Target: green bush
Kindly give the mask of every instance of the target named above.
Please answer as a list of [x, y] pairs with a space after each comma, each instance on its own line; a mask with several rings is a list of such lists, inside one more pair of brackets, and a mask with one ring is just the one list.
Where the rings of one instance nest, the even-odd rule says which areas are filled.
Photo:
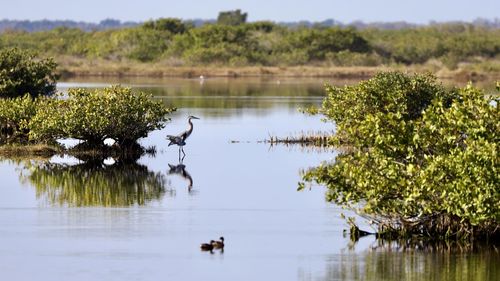
[[163, 128], [169, 119], [167, 115], [176, 109], [167, 108], [159, 101], [154, 101], [151, 95], [141, 92], [137, 93], [133, 93], [130, 88], [115, 87], [103, 89], [101, 93], [106, 98], [105, 103], [108, 107], [106, 112], [109, 125], [106, 132], [107, 137], [114, 139], [120, 145], [127, 145], [134, 144], [140, 138], [146, 137], [149, 132]]
[[35, 54], [17, 49], [11, 49], [9, 48], [0, 50], [0, 98], [10, 98], [21, 97], [28, 93], [33, 97], [50, 95], [54, 93], [56, 88], [56, 80], [58, 77], [55, 71], [57, 65], [51, 58], [45, 59], [37, 60]]
[[146, 29], [153, 29], [155, 30], [169, 32], [173, 34], [183, 33], [190, 27], [185, 25], [180, 19], [172, 18], [159, 18], [161, 19], [146, 21], [142, 26]]
[[[430, 105], [434, 98], [450, 100], [454, 94], [436, 82], [436, 78], [430, 74], [409, 76], [398, 72], [377, 73], [374, 78], [360, 83], [354, 86], [338, 87], [326, 86], [327, 96], [323, 103], [323, 112], [328, 119], [335, 122], [338, 134], [335, 139], [339, 144], [345, 141], [355, 145], [357, 141], [363, 142], [367, 141], [372, 145], [376, 137], [372, 134], [367, 135], [359, 129], [369, 117], [378, 114], [385, 114], [392, 117], [401, 119], [407, 122], [419, 118], [426, 107]], [[399, 137], [404, 137], [404, 134]]]
[[25, 96], [12, 99], [0, 99], [0, 128], [3, 134], [0, 135], [0, 138], [7, 137], [15, 139], [20, 138], [27, 139], [29, 131], [29, 123], [35, 114], [39, 103], [39, 99], [32, 99], [27, 93]]
[[88, 146], [93, 147], [102, 146], [105, 139], [110, 138], [115, 140], [119, 146], [125, 148], [135, 145], [139, 138], [146, 137], [149, 132], [163, 127], [169, 113], [175, 109], [167, 109], [159, 102], [153, 101], [150, 95], [143, 93], [132, 93], [131, 88], [113, 87], [95, 90], [81, 89], [71, 89], [68, 93], [68, 98], [47, 100], [30, 122], [30, 138], [39, 141], [44, 141], [62, 138], [73, 138], [85, 141]]
[[498, 236], [500, 223], [500, 202], [498, 149], [500, 136], [498, 97], [486, 98], [483, 92], [471, 86], [458, 90], [447, 90], [435, 82], [433, 76], [410, 76], [399, 73], [383, 73], [356, 86], [340, 88], [327, 87], [329, 93], [321, 110], [327, 119], [337, 124], [337, 133], [333, 138], [337, 144], [341, 140], [350, 146], [347, 151], [337, 157], [335, 163], [325, 164], [308, 172], [303, 178], [307, 181], [315, 181], [328, 187], [328, 199], [344, 206], [349, 206], [370, 217], [378, 226], [381, 233], [389, 233], [403, 236], [418, 235], [434, 239], [458, 238], [463, 239], [472, 239], [483, 236]]
[[186, 61], [192, 64], [208, 64], [212, 63], [225, 64], [229, 64], [232, 57], [244, 57], [250, 62], [251, 50], [252, 46], [256, 45], [256, 41], [249, 39], [247, 28], [237, 26], [212, 25], [206, 25], [202, 27], [194, 29], [180, 36], [175, 36], [168, 54], [175, 56], [181, 55]]
[[325, 59], [334, 65], [341, 66], [377, 66], [382, 64], [386, 60], [376, 53], [360, 53], [348, 51], [341, 51], [337, 52], [329, 52], [325, 54]]
[[371, 48], [366, 40], [358, 34], [355, 30], [351, 29], [330, 28], [324, 29], [316, 29], [302, 28], [297, 31], [289, 33], [285, 39], [286, 44], [289, 44], [291, 49], [299, 49], [306, 50], [310, 60], [324, 60], [328, 53], [344, 51], [349, 51], [361, 53], [369, 52]]

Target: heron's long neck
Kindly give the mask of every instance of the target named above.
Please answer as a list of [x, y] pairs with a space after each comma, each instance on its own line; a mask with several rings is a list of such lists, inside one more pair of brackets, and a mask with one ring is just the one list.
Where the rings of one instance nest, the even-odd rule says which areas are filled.
[[188, 119], [188, 124], [189, 124], [187, 132], [187, 135], [190, 135], [192, 133], [193, 129], [193, 124], [191, 120], [192, 119]]

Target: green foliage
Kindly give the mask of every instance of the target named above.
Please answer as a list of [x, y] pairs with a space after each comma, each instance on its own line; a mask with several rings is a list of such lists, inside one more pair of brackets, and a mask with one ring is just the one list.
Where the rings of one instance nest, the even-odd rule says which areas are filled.
[[104, 104], [108, 105], [105, 114], [107, 115], [108, 125], [106, 132], [107, 137], [114, 139], [119, 145], [128, 145], [134, 143], [140, 138], [146, 137], [149, 132], [163, 128], [165, 122], [170, 119], [166, 116], [176, 109], [164, 107], [161, 102], [152, 100], [151, 95], [141, 92], [133, 94], [130, 88], [114, 87], [102, 89], [102, 94], [105, 98]]
[[230, 11], [220, 12], [217, 19], [217, 23], [223, 25], [238, 25], [246, 23], [247, 15], [247, 13], [241, 13], [241, 10], [237, 9], [237, 10]]
[[[136, 28], [132, 29], [127, 29], [116, 32], [110, 32], [111, 37], [103, 38], [103, 43], [109, 44], [104, 50], [110, 56], [116, 56], [119, 58], [126, 58], [144, 62], [147, 61], [151, 61], [160, 57], [166, 49], [172, 37], [172, 33], [154, 29]], [[100, 47], [95, 51], [100, 52]]]
[[3, 132], [0, 135], [0, 139], [5, 138], [14, 138], [12, 139], [22, 138], [27, 139], [29, 131], [29, 122], [36, 113], [36, 109], [39, 103], [39, 99], [33, 100], [27, 93], [25, 96], [12, 99], [0, 99], [0, 130]]
[[0, 98], [11, 98], [24, 96], [26, 94], [36, 97], [42, 95], [50, 95], [55, 92], [55, 88], [57, 76], [55, 73], [56, 64], [51, 58], [47, 59], [37, 60], [35, 54], [14, 48], [0, 49]]
[[438, 61], [450, 69], [460, 67], [463, 62], [477, 63], [498, 60], [500, 53], [500, 30], [476, 27], [464, 24], [451, 24], [433, 25], [425, 27], [390, 30], [341, 28], [307, 27], [290, 28], [268, 21], [245, 23], [247, 14], [236, 11], [222, 12], [219, 24], [208, 24], [198, 27], [174, 18], [162, 18], [146, 22], [141, 26], [121, 29], [85, 32], [77, 29], [63, 28], [38, 32], [6, 31], [0, 34], [0, 46], [4, 48], [16, 47], [25, 50], [30, 50], [58, 57], [62, 55], [89, 58], [100, 58], [113, 61], [128, 59], [142, 62], [157, 61], [168, 58], [181, 63], [193, 64], [254, 65], [279, 65], [319, 64], [346, 66], [374, 66], [394, 63], [399, 64], [423, 64], [429, 61]]
[[345, 137], [349, 142], [369, 142], [371, 146], [376, 140], [375, 132], [370, 133], [361, 130], [365, 122], [375, 122], [374, 118], [378, 115], [384, 114], [388, 118], [376, 122], [384, 122], [376, 128], [389, 128], [393, 126], [409, 126], [407, 122], [419, 118], [424, 110], [435, 97], [449, 100], [453, 94], [436, 82], [436, 78], [430, 74], [409, 76], [398, 72], [388, 72], [386, 73], [379, 73], [373, 78], [353, 86], [347, 86], [342, 88], [331, 86], [326, 86], [327, 96], [323, 103], [323, 112], [326, 117], [336, 123], [337, 129], [337, 143], [343, 142]]
[[184, 33], [188, 28], [182, 21], [182, 20], [174, 18], [162, 18], [155, 20], [151, 20], [144, 23], [143, 26], [146, 29], [152, 29], [160, 31], [167, 31], [173, 34]]
[[220, 63], [227, 64], [233, 57], [246, 57], [248, 53], [247, 49], [256, 43], [247, 37], [248, 30], [246, 28], [220, 25], [206, 25], [199, 28], [192, 29], [183, 36], [174, 38], [172, 49], [172, 53], [181, 55], [189, 62], [195, 64]]
[[81, 89], [71, 89], [68, 94], [68, 98], [47, 100], [30, 122], [30, 138], [38, 141], [62, 138], [73, 138], [83, 140], [91, 147], [102, 146], [105, 139], [110, 138], [115, 140], [117, 144], [125, 148], [134, 145], [139, 138], [146, 137], [149, 132], [164, 127], [164, 122], [168, 120], [167, 116], [173, 109], [166, 108], [159, 102], [153, 101], [150, 95], [143, 93], [132, 93], [131, 88], [113, 87], [95, 90]]
[[248, 22], [247, 27], [252, 30], [261, 31], [267, 33], [269, 33], [277, 30], [282, 28], [276, 24], [270, 21], [257, 21], [259, 22], [255, 22], [249, 23]]
[[332, 64], [338, 66], [376, 66], [381, 65], [388, 60], [382, 57], [378, 54], [374, 52], [368, 53], [361, 53], [348, 51], [347, 49], [343, 51], [335, 52], [329, 52], [325, 55], [325, 59]]
[[342, 141], [351, 147], [347, 152], [337, 157], [335, 163], [322, 165], [303, 176], [306, 181], [315, 181], [328, 187], [328, 199], [339, 204], [355, 208], [374, 219], [382, 233], [395, 231], [400, 235], [422, 235], [433, 239], [458, 238], [471, 238], [499, 235], [500, 211], [499, 167], [498, 150], [500, 134], [498, 98], [485, 98], [484, 93], [471, 86], [458, 90], [446, 90], [436, 83], [434, 77], [427, 75], [408, 76], [400, 73], [382, 73], [371, 79], [343, 89], [328, 87], [329, 94], [323, 105], [322, 111], [327, 119], [337, 123], [336, 143]]
[[424, 63], [431, 59], [437, 59], [441, 61], [450, 68], [455, 68], [459, 62], [466, 61], [471, 61], [478, 57], [488, 58], [492, 58], [498, 55], [500, 51], [500, 30], [478, 28], [470, 25], [462, 24], [443, 24], [432, 26], [412, 29], [392, 30], [377, 30], [373, 29], [362, 31], [362, 36], [368, 40], [378, 53], [396, 62], [411, 64]]
[[362, 37], [353, 29], [327, 28], [328, 29], [314, 29], [302, 28], [297, 31], [292, 33], [289, 33], [285, 40], [289, 45], [291, 49], [302, 49], [306, 51], [310, 60], [321, 60], [325, 59], [326, 55], [330, 53], [334, 53], [342, 51], [349, 51], [361, 53], [370, 51], [371, 49], [367, 41]]

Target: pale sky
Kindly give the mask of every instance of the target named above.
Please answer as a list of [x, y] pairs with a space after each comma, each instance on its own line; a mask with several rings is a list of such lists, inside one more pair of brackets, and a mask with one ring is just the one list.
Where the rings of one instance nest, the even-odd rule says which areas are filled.
[[330, 18], [346, 23], [358, 20], [367, 22], [382, 21], [405, 21], [415, 23], [427, 23], [432, 20], [439, 21], [450, 21], [455, 20], [470, 21], [479, 17], [483, 18], [492, 19], [500, 17], [500, 0], [421, 0], [417, 1], [397, 0], [266, 0], [176, 0], [142, 0], [138, 1], [120, 0], [84, 0], [80, 1], [64, 0], [0, 0], [0, 19], [34, 20], [47, 19], [64, 19], [93, 22], [98, 22], [107, 18], [117, 19], [123, 21], [141, 21], [163, 17], [175, 17], [183, 19], [215, 19], [220, 11], [239, 9], [248, 13], [248, 20], [297, 21], [301, 20], [320, 21]]

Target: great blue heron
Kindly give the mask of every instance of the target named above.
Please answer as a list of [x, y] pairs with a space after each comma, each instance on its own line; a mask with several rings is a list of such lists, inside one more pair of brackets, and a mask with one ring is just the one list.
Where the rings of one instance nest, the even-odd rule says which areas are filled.
[[183, 147], [186, 143], [186, 139], [190, 136], [193, 130], [193, 124], [191, 120], [194, 119], [200, 119], [200, 118], [193, 116], [189, 116], [188, 118], [188, 122], [189, 126], [187, 130], [176, 136], [168, 135], [167, 134], [167, 139], [171, 142], [167, 145], [169, 146], [174, 145], [174, 144], [179, 146], [179, 160], [181, 151], [185, 157], [185, 151], [184, 153]]

